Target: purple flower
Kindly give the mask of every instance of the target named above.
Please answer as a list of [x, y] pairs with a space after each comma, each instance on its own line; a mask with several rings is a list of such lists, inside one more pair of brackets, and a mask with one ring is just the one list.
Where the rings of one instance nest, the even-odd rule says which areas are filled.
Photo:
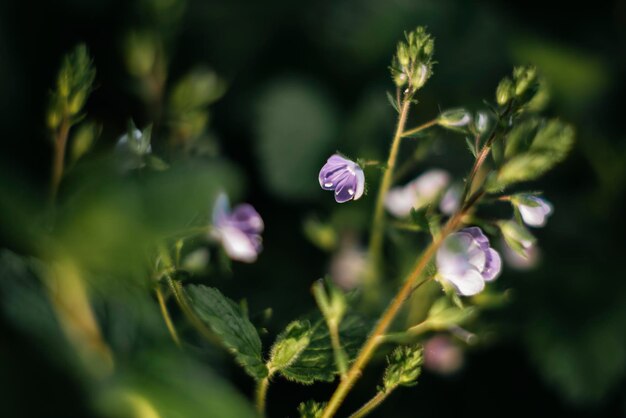
[[384, 204], [388, 211], [396, 217], [404, 217], [408, 216], [413, 208], [418, 209], [432, 202], [448, 185], [450, 177], [446, 171], [438, 169], [432, 169], [422, 174], [404, 186], [394, 187], [386, 195]]
[[333, 190], [335, 193], [335, 200], [339, 203], [343, 203], [352, 200], [357, 200], [362, 196], [364, 191], [365, 181], [363, 170], [354, 162], [345, 158], [338, 154], [333, 154], [319, 172], [319, 182], [322, 189], [327, 190]]
[[459, 208], [461, 203], [461, 198], [462, 190], [458, 185], [454, 185], [448, 189], [443, 196], [440, 203], [440, 208], [441, 212], [449, 216], [453, 215]]
[[499, 275], [501, 268], [501, 259], [499, 254], [490, 247], [488, 239], [478, 227], [469, 227], [450, 235], [446, 238], [437, 252], [436, 261], [439, 277], [452, 285], [460, 295], [470, 296], [481, 292], [484, 288], [486, 281], [492, 281]]
[[444, 335], [436, 335], [425, 342], [424, 347], [424, 367], [433, 372], [444, 375], [448, 375], [457, 371], [462, 367], [464, 360], [464, 354], [460, 347], [453, 343], [450, 338]]
[[530, 195], [526, 195], [519, 198], [514, 198], [514, 200], [517, 204], [522, 219], [527, 226], [540, 227], [545, 225], [547, 221], [547, 217], [552, 213], [553, 209], [552, 205], [544, 199]]
[[256, 210], [250, 204], [242, 204], [237, 206], [231, 211], [228, 199], [226, 195], [222, 193], [218, 196], [213, 213], [213, 227], [212, 236], [220, 241], [227, 254], [231, 259], [248, 263], [254, 262], [262, 249], [262, 241], [261, 234], [264, 229], [264, 224], [262, 219]]

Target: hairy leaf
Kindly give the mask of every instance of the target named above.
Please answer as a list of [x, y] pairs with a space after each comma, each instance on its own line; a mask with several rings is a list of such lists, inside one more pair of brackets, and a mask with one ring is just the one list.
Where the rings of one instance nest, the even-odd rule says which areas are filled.
[[216, 289], [201, 285], [189, 285], [185, 289], [191, 305], [199, 317], [210, 327], [212, 331], [220, 337], [223, 343], [234, 356], [236, 360], [246, 371], [249, 375], [256, 379], [261, 379], [268, 375], [268, 371], [263, 361], [261, 341], [256, 329], [237, 304], [224, 296]]
[[[327, 326], [323, 318], [316, 313], [299, 322], [302, 324], [309, 323], [311, 327], [309, 341], [306, 347], [292, 364], [279, 372], [288, 379], [304, 384], [311, 384], [316, 381], [332, 381], [338, 372], [335, 365], [333, 350]], [[347, 314], [341, 322], [339, 331], [341, 344], [350, 361], [354, 359], [370, 328], [366, 322], [359, 316], [355, 314]]]

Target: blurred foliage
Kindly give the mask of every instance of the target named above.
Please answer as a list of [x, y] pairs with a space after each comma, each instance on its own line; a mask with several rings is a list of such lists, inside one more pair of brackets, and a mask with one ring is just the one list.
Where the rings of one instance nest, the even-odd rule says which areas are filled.
[[[545, 194], [556, 208], [547, 228], [535, 232], [544, 257], [535, 271], [521, 275], [508, 268], [495, 286], [512, 289], [512, 304], [485, 313], [479, 342], [492, 343], [488, 351], [471, 353], [468, 369], [446, 380], [424, 372], [418, 390], [397, 391], [384, 416], [402, 416], [419, 404], [421, 416], [459, 416], [479, 398], [483, 416], [523, 416], [540, 410], [550, 416], [622, 416], [626, 408], [626, 289], [623, 272], [626, 146], [621, 113], [626, 84], [626, 4], [619, 0], [578, 8], [570, 4], [547, 8], [543, 2], [395, 1], [367, 0], [325, 1], [304, 5], [284, 0], [267, 2], [143, 0], [135, 2], [66, 0], [39, 3], [13, 2], [0, 3], [0, 125], [3, 148], [0, 159], [0, 272], [0, 292], [4, 340], [1, 349], [3, 409], [8, 416], [198, 416], [243, 417], [255, 415], [239, 392], [250, 393], [249, 383], [212, 344], [192, 338], [192, 329], [179, 329], [190, 341], [181, 357], [170, 340], [153, 296], [150, 272], [155, 243], [179, 230], [207, 223], [216, 191], [226, 189], [234, 200], [243, 195], [258, 205], [267, 226], [266, 249], [255, 269], [235, 264], [232, 277], [220, 269], [209, 269], [192, 280], [219, 287], [234, 299], [247, 297], [252, 325], [260, 327], [259, 313], [271, 305], [276, 315], [263, 325], [275, 334], [315, 304], [308, 291], [310, 282], [324, 274], [326, 255], [313, 248], [302, 232], [302, 219], [315, 210], [321, 220], [306, 223], [306, 234], [326, 250], [335, 248], [342, 233], [362, 233], [369, 217], [368, 205], [361, 202], [325, 215], [330, 204], [318, 190], [316, 174], [327, 155], [338, 148], [354, 157], [381, 159], [386, 153], [395, 115], [386, 100], [389, 55], [405, 29], [424, 23], [438, 40], [434, 75], [419, 95], [418, 115], [409, 122], [415, 125], [436, 115], [435, 109], [465, 106], [471, 111], [481, 108], [480, 97], [493, 99], [493, 84], [514, 66], [531, 62], [541, 69], [551, 100], [547, 111], [574, 123], [577, 134], [572, 157], [547, 176]], [[79, 42], [87, 44], [97, 70], [93, 93], [80, 110], [89, 116], [70, 133], [70, 165], [61, 184], [58, 210], [49, 211], [48, 192], [50, 150], [45, 132], [51, 96], [62, 55]], [[93, 314], [102, 327], [102, 338], [115, 354], [114, 372], [99, 381], [84, 371], [54, 313], [41, 279], [61, 254], [88, 285]], [[141, 128], [162, 119], [153, 129], [153, 153], [169, 162], [170, 170], [123, 171], [111, 153], [132, 118]], [[462, 140], [437, 131], [432, 149], [409, 176], [430, 167], [443, 167], [459, 175], [471, 160]], [[315, 384], [302, 390], [277, 382], [276, 394], [269, 393], [271, 416], [293, 415], [301, 399], [327, 399], [328, 388]], [[332, 380], [332, 352], [322, 318], [304, 318], [313, 331], [309, 347], [322, 347], [328, 369], [315, 378]], [[420, 242], [391, 230], [390, 239], [402, 245], [390, 256], [408, 266]], [[305, 367], [317, 360], [305, 348], [285, 370], [287, 377], [314, 380]], [[359, 385], [345, 408], [357, 408], [369, 395]], [[341, 325], [361, 339], [365, 328], [347, 317]], [[363, 388], [379, 385], [381, 374], [373, 370], [364, 376]], [[205, 247], [201, 238], [185, 242], [184, 255]], [[310, 403], [300, 409], [302, 416], [315, 416], [320, 407]], [[367, 168], [368, 188], [375, 188], [378, 170]], [[412, 141], [401, 148], [408, 157], [418, 148]], [[179, 143], [190, 160], [168, 146]], [[524, 392], [511, 390], [510, 382], [517, 382]]]

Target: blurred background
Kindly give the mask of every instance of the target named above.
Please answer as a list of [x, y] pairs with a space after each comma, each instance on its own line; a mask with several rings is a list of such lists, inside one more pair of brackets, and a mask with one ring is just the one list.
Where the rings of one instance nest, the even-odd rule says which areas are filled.
[[[617, 417], [626, 415], [626, 282], [624, 273], [626, 189], [626, 135], [623, 128], [623, 101], [626, 96], [626, 0], [614, 0], [577, 7], [572, 3], [536, 1], [346, 0], [313, 2], [176, 0], [20, 2], [0, 1], [0, 173], [2, 180], [0, 244], [7, 249], [2, 258], [3, 304], [0, 336], [0, 400], [7, 417], [73, 417], [100, 416], [91, 396], [82, 379], [58, 358], [68, 355], [62, 344], [54, 346], [40, 321], [50, 313], [37, 305], [37, 296], [5, 282], [34, 271], [14, 254], [30, 255], [35, 239], [19, 234], [46, 201], [52, 149], [45, 123], [45, 111], [63, 55], [79, 42], [87, 44], [97, 70], [95, 89], [86, 106], [87, 119], [102, 127], [93, 153], [107, 153], [132, 119], [140, 127], [155, 123], [154, 147], [159, 150], [159, 132], [191, 154], [219, 161], [201, 169], [201, 175], [171, 163], [179, 177], [165, 184], [139, 177], [115, 190], [125, 211], [141, 186], [156, 207], [166, 206], [182, 184], [192, 181], [195, 188], [229, 185], [235, 199], [252, 203], [265, 219], [264, 251], [256, 265], [233, 264], [232, 273], [220, 271], [201, 276], [233, 298], [246, 298], [252, 315], [270, 306], [275, 314], [265, 326], [273, 337], [289, 320], [314, 308], [309, 285], [328, 271], [330, 254], [311, 244], [302, 225], [312, 219], [330, 219], [363, 240], [374, 194], [337, 210], [331, 196], [320, 190], [315, 176], [326, 158], [337, 149], [353, 157], [384, 159], [396, 118], [384, 95], [393, 88], [387, 66], [403, 31], [425, 24], [436, 39], [436, 72], [420, 94], [409, 125], [432, 119], [441, 109], [462, 106], [475, 110], [484, 107], [482, 99], [493, 101], [496, 84], [517, 64], [536, 63], [548, 80], [552, 99], [548, 112], [576, 126], [576, 147], [567, 161], [534, 185], [556, 206], [547, 227], [537, 231], [542, 255], [536, 267], [524, 272], [508, 266], [496, 286], [510, 290], [510, 304], [485, 314], [480, 325], [496, 336], [466, 352], [464, 367], [449, 377], [426, 371], [417, 387], [400, 390], [374, 416], [452, 417], [471, 412], [487, 417], [541, 415], [556, 417]], [[75, 244], [74, 254], [104, 254], [116, 240], [86, 222], [116, 205], [96, 199], [112, 187], [97, 179], [81, 184], [81, 177], [99, 167], [79, 163], [68, 174], [67, 184], [77, 184], [91, 208], [83, 222], [67, 226], [74, 211], [61, 220], [63, 237]], [[220, 413], [214, 406], [253, 392], [252, 382], [225, 357], [210, 352], [201, 354], [212, 369], [198, 379], [207, 391], [185, 392], [190, 403], [200, 399], [209, 409], [180, 416], [243, 416], [248, 411]], [[166, 384], [190, 384], [183, 364], [171, 365], [166, 353], [154, 352], [167, 360], [135, 362], [129, 345], [158, 350], [150, 341], [167, 341], [153, 336], [139, 342], [136, 333], [117, 324], [104, 332], [138, 369], [124, 382], [155, 387], [155, 393], [167, 394]], [[269, 391], [269, 416], [293, 416], [300, 400], [328, 398], [333, 385], [298, 386], [277, 378]], [[415, 174], [431, 167], [445, 168], [460, 178], [472, 163], [460, 137], [442, 136]], [[370, 397], [382, 371], [382, 365], [370, 368], [346, 403], [346, 411], [355, 409]], [[96, 312], [116, 324], [113, 316], [131, 305], [116, 285], [108, 283], [96, 288], [119, 293], [116, 307], [108, 301]], [[185, 96], [194, 94], [193, 74], [204, 74], [208, 92], [198, 98], [199, 113], [185, 107]], [[144, 230], [114, 218], [105, 228], [123, 236], [151, 236]], [[162, 326], [151, 305], [141, 315], [143, 332], [162, 336]], [[133, 246], [127, 242], [112, 256], [133, 263]], [[156, 387], [161, 368], [169, 367], [181, 374]], [[19, 220], [6, 207], [31, 207]], [[162, 212], [154, 213], [149, 222], [158, 223]], [[92, 241], [71, 241], [78, 236], [90, 236]], [[99, 257], [87, 257], [99, 269]], [[94, 402], [109, 405], [106, 396]], [[106, 275], [117, 271], [106, 265]]]

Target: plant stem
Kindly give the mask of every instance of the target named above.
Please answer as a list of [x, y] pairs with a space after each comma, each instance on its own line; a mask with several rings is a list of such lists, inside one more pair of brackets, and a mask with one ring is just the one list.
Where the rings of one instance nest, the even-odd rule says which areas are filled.
[[347, 370], [348, 360], [345, 352], [342, 348], [340, 342], [338, 325], [337, 323], [328, 321], [327, 324], [328, 325], [331, 342], [333, 349], [335, 362], [339, 372], [340, 372], [341, 379], [345, 379]]
[[266, 401], [267, 393], [269, 386], [269, 380], [270, 376], [265, 377], [265, 378], [258, 382], [256, 390], [256, 408], [260, 416], [265, 417]]
[[413, 129], [406, 131], [401, 134], [401, 137], [407, 137], [422, 131], [437, 124], [439, 119], [437, 118], [426, 122], [419, 126]]
[[404, 100], [402, 104], [396, 129], [392, 142], [385, 170], [378, 193], [374, 214], [368, 254], [371, 267], [369, 269], [370, 273], [365, 275], [364, 281], [364, 285], [366, 289], [365, 294], [366, 297], [377, 294], [376, 290], [379, 280], [378, 268], [384, 233], [384, 203], [385, 197], [391, 185], [395, 166], [400, 145], [410, 106], [411, 100], [411, 96], [405, 96]]
[[178, 335], [170, 315], [166, 305], [165, 300], [163, 293], [157, 284], [156, 293], [157, 297], [161, 311], [163, 317], [168, 330], [172, 338], [175, 343], [180, 349], [181, 343]]
[[54, 147], [51, 182], [51, 197], [54, 201], [59, 188], [63, 174], [67, 142], [70, 128], [70, 121], [65, 117], [64, 117], [54, 139]]
[[336, 412], [347, 394], [362, 374], [362, 371], [369, 361], [379, 344], [383, 341], [385, 333], [398, 313], [403, 304], [414, 288], [414, 284], [421, 275], [429, 262], [446, 237], [457, 229], [457, 228], [465, 211], [459, 211], [449, 220], [441, 232], [426, 249], [405, 281], [403, 286], [394, 298], [378, 322], [375, 328], [365, 343], [355, 361], [347, 374], [345, 379], [341, 381], [323, 413], [322, 418], [331, 418]]
[[371, 399], [359, 409], [351, 415], [350, 414], [349, 418], [360, 418], [364, 417], [370, 413], [384, 401], [388, 397], [395, 387], [393, 388], [389, 388], [384, 391], [380, 391]]

